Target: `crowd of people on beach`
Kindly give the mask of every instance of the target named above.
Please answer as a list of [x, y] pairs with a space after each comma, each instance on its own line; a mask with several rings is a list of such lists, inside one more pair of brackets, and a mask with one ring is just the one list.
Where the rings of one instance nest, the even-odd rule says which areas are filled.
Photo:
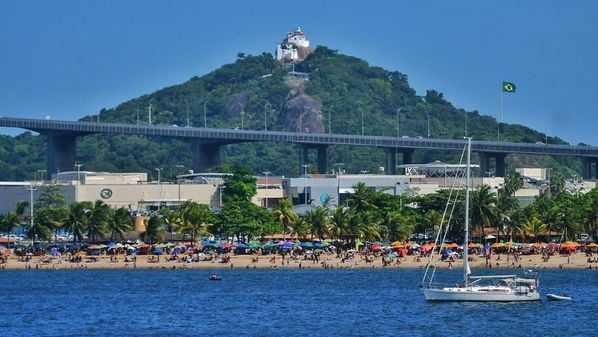
[[[343, 244], [328, 244], [317, 249], [301, 247], [301, 243], [297, 242], [292, 245], [284, 245], [273, 243], [249, 249], [245, 244], [241, 250], [232, 245], [212, 245], [205, 247], [195, 244], [174, 243], [170, 245], [160, 244], [160, 250], [151, 249], [158, 245], [140, 245], [145, 250], [132, 250], [124, 245], [98, 247], [54, 248], [47, 250], [31, 247], [13, 251], [11, 257], [27, 269], [43, 269], [47, 266], [54, 268], [84, 268], [96, 266], [134, 268], [141, 266], [145, 268], [175, 268], [222, 266], [233, 268], [237, 265], [246, 268], [326, 268], [352, 268], [399, 267], [404, 266], [424, 268], [429, 262], [451, 269], [462, 259], [462, 248], [450, 249], [417, 249], [424, 246], [416, 245], [409, 249], [371, 244], [357, 245], [353, 243]], [[564, 268], [572, 265], [572, 259], [580, 251], [586, 254], [586, 268], [592, 269], [598, 258], [594, 257], [595, 250], [583, 247], [579, 249], [550, 249], [546, 247], [539, 247], [527, 252], [531, 255], [522, 255], [521, 250], [508, 247], [496, 249], [486, 249], [482, 246], [474, 246], [469, 249], [471, 263], [483, 259], [483, 264], [474, 265], [479, 268], [523, 268], [549, 266], [552, 258], [557, 256], [561, 259], [555, 267]], [[3, 254], [0, 263], [2, 269], [8, 265], [11, 254]], [[525, 256], [534, 256], [534, 265], [530, 265], [524, 261]], [[438, 261], [429, 261], [429, 255], [440, 252]], [[138, 257], [143, 258], [142, 263], [138, 263]]]

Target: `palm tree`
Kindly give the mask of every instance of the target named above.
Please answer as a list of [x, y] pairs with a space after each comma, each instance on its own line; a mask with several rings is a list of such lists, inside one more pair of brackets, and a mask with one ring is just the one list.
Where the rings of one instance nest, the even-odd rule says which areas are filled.
[[92, 205], [90, 210], [90, 214], [88, 226], [87, 231], [88, 239], [92, 242], [96, 242], [97, 239], [106, 234], [107, 226], [108, 219], [110, 211], [110, 207], [101, 200], [96, 200]]
[[283, 240], [285, 235], [287, 228], [299, 218], [297, 214], [293, 211], [291, 202], [287, 199], [282, 199], [279, 204], [277, 208], [273, 210], [272, 215], [276, 222], [280, 223], [282, 227], [283, 233]]
[[540, 235], [546, 232], [547, 226], [537, 215], [532, 215], [531, 217], [527, 219], [523, 226], [524, 233], [524, 237], [526, 232], [533, 236], [537, 240]]
[[170, 240], [173, 240], [173, 233], [175, 229], [175, 228], [179, 227], [182, 223], [180, 211], [173, 211], [173, 210], [169, 208], [165, 208], [161, 210], [161, 214], [165, 223], [167, 227], [166, 229], [169, 234], [170, 232]]
[[288, 225], [289, 231], [291, 235], [295, 235], [299, 238], [306, 238], [310, 232], [310, 227], [308, 223], [303, 218], [299, 217], [297, 217], [297, 219], [290, 224]]
[[[185, 202], [181, 207], [181, 221], [178, 227], [178, 231], [182, 233], [189, 234], [194, 242], [201, 235], [209, 234], [208, 228], [214, 224], [215, 218], [208, 205], [200, 204], [193, 202]], [[164, 219], [160, 220], [164, 223]]]
[[[497, 222], [497, 211], [496, 204], [497, 200], [495, 195], [492, 193], [489, 185], [483, 185], [477, 190], [472, 192], [471, 199], [471, 221], [473, 226], [481, 229], [482, 236], [485, 236], [484, 229], [485, 227], [489, 227], [493, 224]], [[497, 234], [497, 242], [499, 236]]]
[[81, 241], [84, 239], [84, 235], [87, 230], [89, 222], [89, 216], [91, 204], [90, 202], [74, 202], [69, 206], [69, 210], [67, 214], [67, 217], [64, 223], [64, 229], [69, 233], [73, 235], [73, 242]]
[[341, 234], [346, 232], [347, 230], [350, 217], [350, 210], [348, 207], [340, 206], [333, 210], [330, 219], [330, 231], [334, 238], [339, 238]]
[[309, 228], [312, 238], [315, 236], [320, 239], [324, 239], [325, 236], [329, 234], [329, 219], [327, 210], [323, 207], [319, 206], [312, 210], [307, 212], [305, 216], [305, 221], [309, 224]]
[[140, 235], [143, 241], [150, 243], [153, 243], [162, 241], [164, 232], [163, 225], [163, 221], [159, 215], [154, 215], [150, 217], [147, 223], [145, 232], [141, 233]]
[[52, 221], [50, 213], [47, 209], [38, 209], [37, 213], [33, 222], [33, 225], [28, 228], [27, 233], [28, 238], [33, 240], [37, 238], [41, 240], [49, 240], [52, 233], [50, 229], [52, 225]]
[[114, 210], [110, 209], [108, 216], [107, 223], [106, 221], [107, 227], [111, 234], [111, 241], [115, 241], [117, 236], [122, 240], [126, 234], [126, 233], [130, 231], [132, 226], [132, 221], [130, 213], [126, 208], [121, 208]]
[[354, 193], [349, 196], [347, 201], [349, 206], [359, 212], [367, 211], [378, 208], [375, 204], [376, 193], [371, 189], [363, 182], [360, 182], [353, 186]]

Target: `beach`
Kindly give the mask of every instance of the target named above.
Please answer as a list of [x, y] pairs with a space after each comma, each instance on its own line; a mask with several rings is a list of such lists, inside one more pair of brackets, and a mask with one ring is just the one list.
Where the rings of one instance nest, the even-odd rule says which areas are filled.
[[[158, 256], [154, 255], [106, 255], [92, 256], [80, 255], [77, 262], [70, 262], [67, 256], [27, 256], [23, 257], [12, 255], [5, 258], [5, 262], [0, 265], [1, 269], [35, 269], [39, 270], [58, 269], [79, 269], [83, 268], [98, 269], [128, 269], [132, 268], [153, 269], [247, 269], [259, 268], [264, 269], [322, 269], [407, 268], [425, 268], [428, 258], [408, 255], [385, 263], [381, 256], [355, 254], [353, 258], [344, 259], [334, 254], [321, 254], [318, 259], [306, 259], [304, 255], [300, 255], [296, 258], [272, 254], [265, 255], [251, 254], [211, 256], [202, 257], [201, 261], [193, 261], [185, 255], [172, 256], [167, 254]], [[578, 252], [565, 255], [554, 254], [546, 260], [541, 254], [515, 256], [504, 254], [493, 254], [490, 259], [480, 255], [470, 256], [472, 269], [500, 268], [505, 269], [598, 269], [598, 260], [595, 256], [589, 257], [584, 253]], [[462, 260], [458, 259], [452, 261], [440, 261], [434, 260], [432, 264], [440, 268], [455, 269], [462, 268]]]

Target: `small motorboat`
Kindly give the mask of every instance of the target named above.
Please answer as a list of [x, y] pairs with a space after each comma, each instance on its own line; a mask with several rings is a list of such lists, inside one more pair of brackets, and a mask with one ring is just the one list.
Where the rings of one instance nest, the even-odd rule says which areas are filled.
[[564, 301], [571, 300], [573, 299], [569, 296], [560, 295], [552, 294], [547, 294], [547, 296], [548, 300], [555, 301]]

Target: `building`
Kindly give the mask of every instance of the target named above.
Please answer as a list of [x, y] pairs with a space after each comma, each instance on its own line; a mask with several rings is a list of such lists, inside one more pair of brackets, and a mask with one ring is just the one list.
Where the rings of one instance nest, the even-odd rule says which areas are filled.
[[281, 61], [298, 61], [302, 60], [306, 57], [306, 53], [303, 51], [307, 51], [309, 47], [309, 43], [300, 27], [297, 27], [294, 32], [288, 32], [286, 37], [281, 43], [277, 44], [276, 51], [276, 60]]

